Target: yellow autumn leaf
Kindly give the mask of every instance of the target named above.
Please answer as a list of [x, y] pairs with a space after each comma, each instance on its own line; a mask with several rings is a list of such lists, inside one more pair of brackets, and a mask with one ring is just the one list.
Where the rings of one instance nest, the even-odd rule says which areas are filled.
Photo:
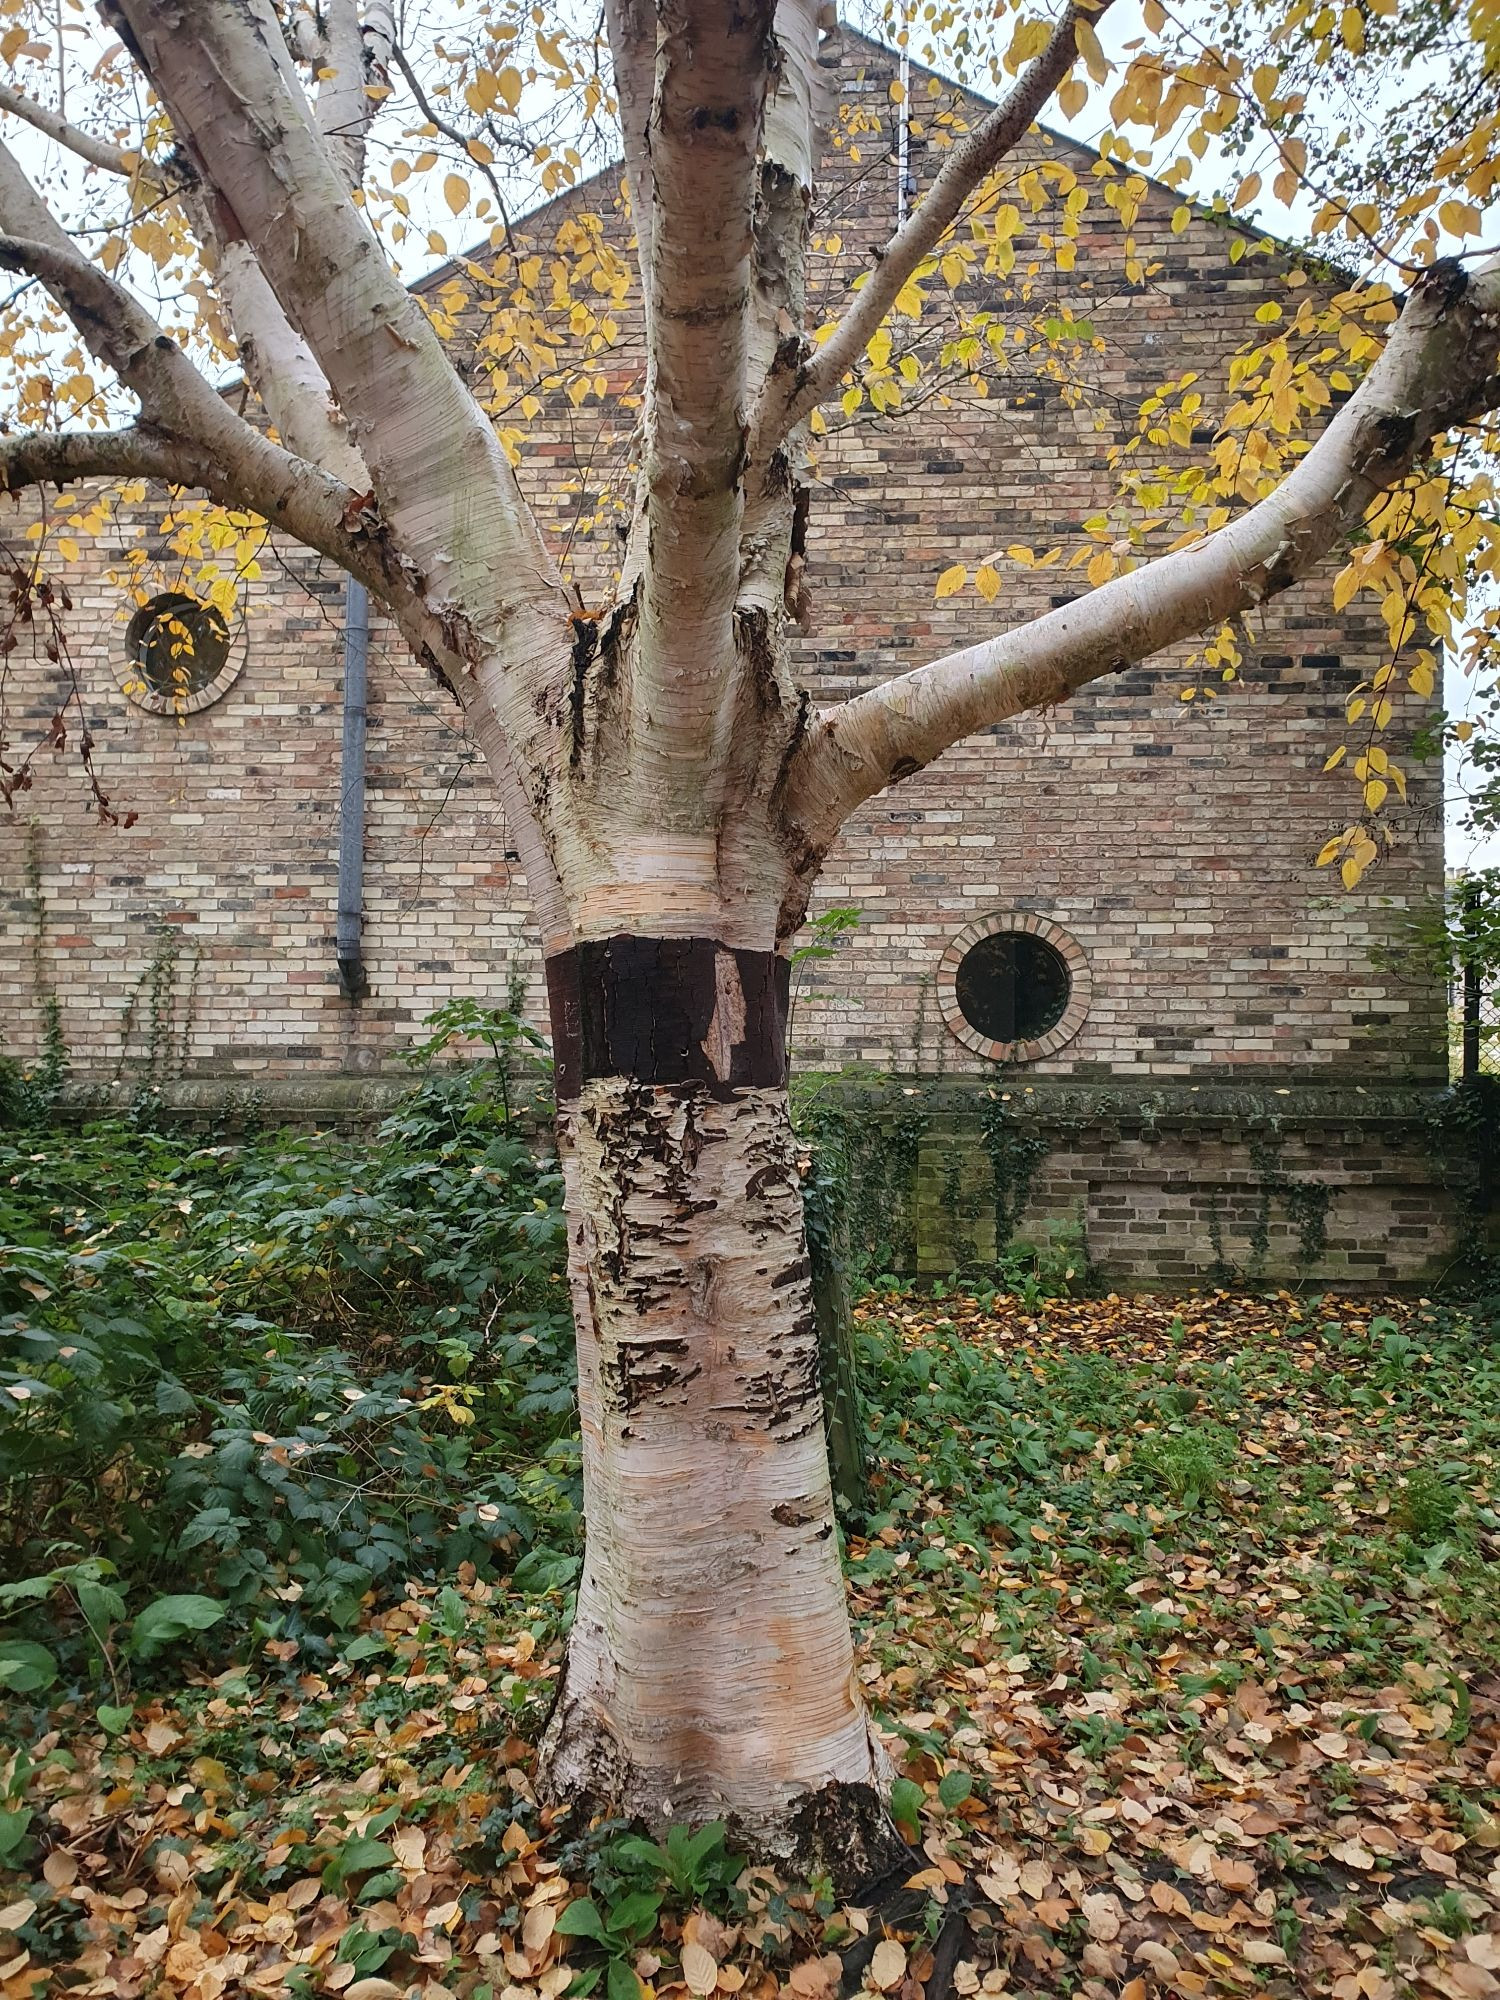
[[1002, 580], [998, 571], [991, 565], [987, 563], [980, 566], [975, 575], [976, 586], [986, 602], [993, 602], [1001, 590]]
[[461, 214], [468, 206], [470, 199], [470, 186], [463, 177], [455, 173], [450, 173], [445, 177], [444, 186], [445, 199], [450, 210], [455, 215]]
[[1091, 23], [1081, 16], [1076, 22], [1075, 33], [1077, 47], [1085, 62], [1089, 74], [1093, 81], [1101, 84], [1109, 78], [1110, 66], [1104, 53], [1097, 34]]
[[1007, 68], [1015, 69], [1030, 61], [1046, 47], [1051, 35], [1051, 23], [1041, 19], [1029, 19], [1018, 23], [1005, 58]]
[[968, 579], [968, 569], [964, 563], [956, 563], [946, 568], [937, 581], [935, 589], [935, 598], [940, 599], [953, 595], [964, 587]]
[[1482, 222], [1480, 211], [1475, 205], [1457, 200], [1446, 200], [1438, 208], [1438, 220], [1443, 229], [1456, 236], [1476, 235], [1480, 233]]

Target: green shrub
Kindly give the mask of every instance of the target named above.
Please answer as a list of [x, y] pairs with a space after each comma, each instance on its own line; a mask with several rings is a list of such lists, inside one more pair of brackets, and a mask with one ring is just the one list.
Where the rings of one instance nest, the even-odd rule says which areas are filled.
[[559, 1175], [509, 1113], [509, 1080], [488, 1070], [431, 1071], [365, 1146], [278, 1133], [231, 1149], [108, 1122], [75, 1134], [35, 1128], [0, 1147], [0, 1580], [47, 1574], [80, 1562], [104, 1562], [127, 1597], [197, 1590], [312, 1627], [352, 1625], [363, 1597], [472, 1562], [481, 1573], [503, 1572], [533, 1546], [552, 1555], [551, 1580], [566, 1576], [579, 1522], [572, 1349]]

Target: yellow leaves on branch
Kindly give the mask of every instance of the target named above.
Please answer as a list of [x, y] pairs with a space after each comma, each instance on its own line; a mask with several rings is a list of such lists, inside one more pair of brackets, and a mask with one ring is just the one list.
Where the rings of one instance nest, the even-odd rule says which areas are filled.
[[[1016, 27], [1004, 58], [1004, 68], [1014, 75], [1047, 47], [1053, 31], [1052, 24], [1044, 18], [1022, 18]], [[1083, 49], [1081, 31], [1078, 45]], [[1079, 22], [1080, 30], [1084, 24]], [[1096, 37], [1094, 47], [1098, 46]]]
[[1326, 843], [1318, 855], [1316, 865], [1321, 868], [1337, 862], [1344, 889], [1352, 891], [1378, 855], [1376, 842], [1364, 826], [1350, 826]]
[[[1004, 581], [998, 565], [1002, 557], [1026, 569], [1047, 570], [1062, 560], [1063, 550], [1056, 546], [1040, 556], [1027, 546], [1016, 544], [987, 558], [973, 571], [973, 583], [986, 603], [993, 603], [1001, 593]], [[936, 583], [934, 595], [939, 600], [955, 595], [966, 587], [970, 580], [970, 571], [966, 564], [959, 562], [951, 565], [942, 572]]]
[[497, 73], [482, 69], [477, 72], [465, 88], [465, 101], [476, 116], [489, 116], [500, 110], [513, 114], [518, 110], [522, 92], [522, 79], [517, 69], [506, 67]]

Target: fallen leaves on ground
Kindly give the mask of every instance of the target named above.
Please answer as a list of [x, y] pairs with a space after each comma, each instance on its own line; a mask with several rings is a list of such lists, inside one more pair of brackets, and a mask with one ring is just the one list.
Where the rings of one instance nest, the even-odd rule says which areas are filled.
[[1500, 1991], [1500, 1695], [1492, 1619], [1499, 1364], [1421, 1305], [1220, 1295], [1158, 1300], [875, 1299], [860, 1309], [877, 1384], [872, 1514], [847, 1545], [867, 1695], [902, 1775], [897, 1817], [913, 1817], [910, 1869], [862, 1909], [750, 1870], [710, 1908], [666, 1886], [649, 1934], [607, 1952], [563, 1914], [586, 1897], [612, 1913], [609, 1831], [588, 1847], [533, 1798], [534, 1744], [559, 1667], [558, 1600], [525, 1603], [463, 1570], [445, 1590], [416, 1589], [333, 1642], [264, 1631], [248, 1662], [174, 1688], [111, 1688], [28, 1718], [12, 1701], [9, 1775], [0, 1830], [23, 1860], [0, 1885], [0, 1996], [338, 1994], [346, 2000], [561, 2000], [584, 1974], [606, 1998], [828, 2000], [841, 1989], [933, 2000], [941, 1994], [1332, 1994], [1336, 2000], [1484, 2000]]

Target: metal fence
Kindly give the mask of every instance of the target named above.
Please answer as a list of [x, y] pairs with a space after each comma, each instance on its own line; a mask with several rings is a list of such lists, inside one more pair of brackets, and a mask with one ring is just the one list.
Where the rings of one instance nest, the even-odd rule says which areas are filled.
[[1500, 988], [1485, 978], [1481, 968], [1472, 965], [1463, 968], [1454, 998], [1458, 1044], [1457, 1073], [1462, 1080], [1486, 1074], [1500, 1076]]

